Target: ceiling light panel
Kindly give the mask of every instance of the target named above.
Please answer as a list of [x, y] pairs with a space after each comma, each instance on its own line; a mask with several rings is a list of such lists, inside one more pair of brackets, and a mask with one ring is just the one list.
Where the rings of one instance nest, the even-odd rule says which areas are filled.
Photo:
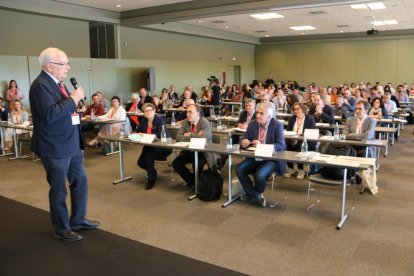
[[251, 14], [250, 16], [257, 19], [264, 20], [279, 18], [283, 18], [285, 16], [275, 13], [261, 13], [259, 14]]
[[365, 4], [367, 5], [369, 9], [374, 10], [386, 9], [386, 7], [383, 2], [375, 2], [373, 3], [369, 3]]
[[289, 27], [290, 29], [298, 31], [311, 30], [315, 30], [315, 28], [311, 26], [307, 25], [305, 26], [295, 26]]

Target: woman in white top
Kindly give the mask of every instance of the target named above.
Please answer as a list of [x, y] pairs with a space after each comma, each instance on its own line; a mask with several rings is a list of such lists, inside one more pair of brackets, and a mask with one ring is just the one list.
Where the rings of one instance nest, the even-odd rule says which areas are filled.
[[[111, 98], [111, 106], [112, 106], [106, 114], [97, 117], [97, 120], [120, 120], [125, 121], [126, 119], [126, 113], [125, 109], [121, 106], [119, 97], [115, 96]], [[102, 136], [103, 137], [111, 135], [110, 134], [110, 124], [106, 124], [101, 127], [101, 128], [98, 133], [98, 136], [88, 143], [88, 145], [92, 146], [105, 141], [100, 141]], [[122, 125], [122, 123], [114, 123], [116, 124], [111, 124], [112, 132], [112, 134], [119, 133]]]
[[[18, 125], [23, 123], [29, 121], [29, 116], [28, 112], [23, 109], [23, 106], [21, 101], [16, 99], [13, 103], [13, 108], [10, 115], [9, 122], [14, 123], [12, 124]], [[13, 144], [13, 128], [6, 128], [5, 133], [5, 146], [4, 150], [10, 150]], [[26, 133], [29, 131], [18, 129], [16, 129], [16, 134], [21, 134]]]

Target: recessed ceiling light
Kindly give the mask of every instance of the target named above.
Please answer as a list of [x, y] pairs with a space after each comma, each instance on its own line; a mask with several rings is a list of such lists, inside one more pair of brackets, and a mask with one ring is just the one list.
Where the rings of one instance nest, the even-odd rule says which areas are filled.
[[235, 61], [236, 61], [236, 57], [233, 57], [232, 60]]
[[264, 36], [268, 37], [271, 35], [267, 34]]
[[355, 5], [350, 5], [352, 9], [360, 10], [364, 10], [368, 9], [368, 6], [365, 4], [353, 4]]
[[285, 16], [275, 13], [262, 13], [260, 14], [251, 14], [250, 16], [257, 19], [264, 20], [278, 18], [282, 18]]
[[298, 26], [288, 27], [291, 29], [299, 31], [310, 30], [314, 30], [315, 28], [311, 26], [307, 25], [308, 26]]
[[121, 8], [122, 6], [119, 4], [116, 5], [117, 8]]
[[225, 26], [226, 29], [230, 28], [228, 27], [230, 26]]
[[366, 5], [372, 10], [386, 9], [386, 7], [383, 2], [375, 2], [373, 3], [367, 3]]
[[301, 35], [305, 35], [305, 33], [301, 33]]
[[384, 21], [374, 21], [373, 24], [375, 26], [381, 26], [385, 25]]
[[345, 31], [341, 30], [340, 29], [340, 33], [343, 33]]
[[197, 23], [203, 23], [203, 21], [202, 20], [198, 20]]
[[387, 25], [393, 25], [398, 24], [398, 21], [396, 20], [384, 20], [384, 23]]
[[375, 3], [359, 4], [350, 5], [351, 8], [357, 10], [368, 10], [366, 9], [375, 10], [386, 9], [386, 7], [383, 2], [373, 2]]

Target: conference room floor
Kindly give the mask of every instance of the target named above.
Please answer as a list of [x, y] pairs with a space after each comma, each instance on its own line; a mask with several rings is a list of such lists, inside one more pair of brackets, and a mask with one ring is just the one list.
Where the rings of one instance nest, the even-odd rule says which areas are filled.
[[[146, 175], [135, 165], [141, 149], [138, 145], [125, 146], [125, 173], [132, 176], [133, 180], [114, 186], [111, 181], [119, 178], [119, 166], [118, 155], [103, 156], [99, 149], [89, 148], [86, 152], [86, 166], [90, 182], [88, 218], [100, 220], [104, 230], [160, 248], [244, 273], [258, 275], [297, 274], [316, 275], [376, 275], [380, 274], [399, 275], [412, 275], [414, 271], [414, 241], [412, 233], [414, 226], [414, 213], [413, 126], [407, 126], [396, 144], [390, 148], [388, 157], [382, 159], [382, 165], [378, 173], [379, 195], [373, 196], [368, 192], [356, 195], [356, 207], [341, 231], [335, 229], [339, 216], [340, 198], [323, 196], [319, 205], [306, 214], [305, 210], [307, 181], [277, 177], [277, 183], [288, 181], [288, 199], [276, 208], [261, 208], [251, 204], [238, 201], [225, 208], [220, 207], [225, 198], [215, 202], [187, 201], [190, 192], [175, 173], [176, 181], [170, 182], [169, 166], [159, 164], [159, 178], [154, 189], [148, 191], [144, 190]], [[3, 156], [0, 160], [1, 179], [0, 195], [48, 211], [48, 188], [41, 163], [24, 160], [9, 161]], [[266, 198], [270, 192], [270, 181], [266, 191]]]

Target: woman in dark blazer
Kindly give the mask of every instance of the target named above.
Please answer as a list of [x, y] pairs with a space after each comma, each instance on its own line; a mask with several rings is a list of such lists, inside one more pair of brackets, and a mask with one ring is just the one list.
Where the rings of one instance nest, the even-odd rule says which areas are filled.
[[[157, 176], [157, 172], [155, 168], [155, 160], [166, 160], [171, 153], [173, 149], [144, 146], [142, 150], [141, 154], [137, 162], [138, 166], [147, 171], [148, 181], [145, 187], [146, 190], [152, 189], [154, 187]], [[166, 133], [167, 137], [169, 137], [168, 131], [163, 118], [155, 113], [154, 105], [151, 103], [144, 103], [142, 110], [144, 113], [144, 117], [142, 117], [138, 128], [139, 133], [155, 134], [158, 139], [162, 138], [161, 137], [162, 127], [164, 126]]]
[[[306, 114], [306, 106], [301, 103], [297, 102], [292, 105], [292, 109], [294, 114], [290, 119], [287, 127], [287, 131], [295, 131], [299, 135], [303, 135], [306, 128], [307, 129], [316, 129], [315, 120], [313, 116]], [[288, 162], [288, 168], [285, 173], [285, 177], [290, 177], [297, 172], [297, 179], [303, 179], [305, 174], [303, 168], [303, 164], [295, 164]], [[287, 150], [301, 152], [302, 141], [296, 140], [286, 140]], [[315, 150], [316, 142], [312, 142], [308, 142], [308, 150]]]

